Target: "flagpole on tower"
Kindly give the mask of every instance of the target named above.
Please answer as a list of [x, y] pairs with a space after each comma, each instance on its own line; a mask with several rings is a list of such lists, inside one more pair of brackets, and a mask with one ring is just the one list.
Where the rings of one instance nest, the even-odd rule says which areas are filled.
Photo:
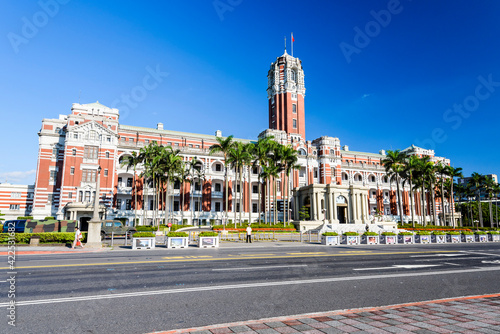
[[291, 44], [292, 58], [293, 56], [293, 44], [294, 40], [293, 35], [293, 31], [291, 34]]
[[284, 38], [285, 52], [286, 54], [286, 35]]

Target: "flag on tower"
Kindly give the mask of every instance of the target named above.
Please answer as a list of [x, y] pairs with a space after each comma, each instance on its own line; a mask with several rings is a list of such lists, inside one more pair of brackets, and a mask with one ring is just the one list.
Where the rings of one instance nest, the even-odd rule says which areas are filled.
[[291, 35], [292, 39], [292, 43], [293, 42], [295, 41], [293, 35], [293, 31]]

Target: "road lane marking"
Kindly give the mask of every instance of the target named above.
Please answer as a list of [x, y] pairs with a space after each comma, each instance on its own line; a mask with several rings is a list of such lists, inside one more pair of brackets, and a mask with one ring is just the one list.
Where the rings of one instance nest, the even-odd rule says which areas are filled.
[[281, 266], [268, 266], [250, 267], [230, 268], [220, 268], [212, 269], [212, 271], [222, 271], [241, 270], [245, 270], [264, 269], [285, 268], [298, 267], [307, 267], [307, 265], [283, 265]]
[[287, 253], [285, 254], [292, 255], [313, 255], [328, 254], [325, 252], [299, 252], [297, 253]]
[[494, 261], [483, 260], [482, 263], [488, 264], [486, 263], [491, 264], [491, 263], [494, 264], [500, 264], [500, 260], [492, 260]]
[[[229, 257], [213, 258], [206, 258], [186, 259], [185, 257], [181, 257], [173, 259], [169, 259], [146, 261], [129, 261], [97, 263], [86, 263], [64, 264], [51, 265], [31, 266], [23, 266], [17, 265], [16, 269], [52, 268], [69, 267], [78, 267], [99, 266], [120, 265], [143, 264], [169, 263], [178, 262], [187, 262], [210, 261], [220, 261], [235, 260], [250, 259], [251, 258], [227, 255]], [[404, 252], [384, 252], [358, 253], [328, 254], [306, 255], [284, 255], [252, 257], [251, 259], [274, 259], [297, 258], [320, 257], [340, 257], [364, 255], [401, 255], [412, 254], [431, 253], [435, 253], [438, 251], [426, 251], [422, 252], [410, 251]], [[0, 267], [0, 270], [10, 270], [10, 267]], [[452, 253], [457, 251], [448, 251]], [[443, 251], [439, 251], [441, 254]]]
[[[424, 276], [445, 275], [469, 273], [475, 273], [491, 271], [500, 271], [500, 266], [486, 268], [453, 270], [426, 272], [400, 273], [359, 276], [354, 276], [330, 278], [302, 280], [284, 281], [280, 280], [278, 281], [257, 283], [209, 286], [190, 288], [163, 290], [148, 291], [114, 294], [107, 294], [84, 296], [77, 296], [51, 299], [29, 300], [26, 301], [16, 300], [16, 307], [22, 306], [83, 301], [92, 301], [104, 299], [109, 299], [172, 294], [181, 293], [190, 293], [204, 291], [210, 291], [227, 290], [257, 288], [278, 286], [281, 287], [288, 285], [313, 284], [317, 284], [337, 282], [381, 279]], [[0, 304], [0, 308], [9, 306], [9, 302]]]
[[484, 255], [498, 257], [500, 256], [500, 254], [496, 254], [486, 253], [471, 251], [460, 251], [463, 253], [473, 254], [480, 255]]
[[[468, 260], [485, 259], [489, 257], [469, 257], [457, 258], [453, 258], [453, 260]], [[415, 262], [426, 262], [437, 261], [441, 261], [444, 259], [440, 259], [436, 258], [434, 259], [425, 259], [415, 260]]]
[[455, 266], [462, 266], [459, 264], [451, 263], [447, 262], [443, 262], [443, 264], [445, 264]]
[[462, 254], [461, 253], [453, 254], [443, 254], [439, 253], [441, 254], [437, 254], [421, 255], [415, 255], [409, 256], [413, 258], [418, 257], [427, 257], [431, 256], [432, 257], [440, 257], [444, 256], [449, 257], [458, 256], [462, 256]]
[[370, 270], [377, 270], [396, 269], [402, 269], [400, 268], [407, 269], [413, 269], [429, 267], [434, 267], [439, 266], [441, 265], [392, 265], [394, 266], [387, 267], [367, 268], [354, 268], [353, 270], [361, 271]]

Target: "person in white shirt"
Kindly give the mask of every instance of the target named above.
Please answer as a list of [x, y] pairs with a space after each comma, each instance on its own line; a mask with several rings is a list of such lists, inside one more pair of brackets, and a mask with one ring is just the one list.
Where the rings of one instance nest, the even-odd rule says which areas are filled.
[[81, 243], [82, 235], [82, 234], [79, 228], [77, 227], [75, 231], [75, 238], [72, 245], [71, 249], [73, 249], [78, 245], [82, 247], [83, 249], [83, 244]]
[[246, 229], [246, 243], [252, 243], [251, 237], [252, 231], [252, 229], [250, 225], [248, 225]]

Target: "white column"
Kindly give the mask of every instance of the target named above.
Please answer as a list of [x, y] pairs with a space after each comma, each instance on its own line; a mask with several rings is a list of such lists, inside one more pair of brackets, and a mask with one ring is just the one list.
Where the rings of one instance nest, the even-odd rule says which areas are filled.
[[328, 195], [328, 202], [329, 218], [329, 222], [332, 223], [333, 223], [334, 218], [335, 220], [334, 213], [335, 199], [332, 193], [332, 191], [331, 189]]

